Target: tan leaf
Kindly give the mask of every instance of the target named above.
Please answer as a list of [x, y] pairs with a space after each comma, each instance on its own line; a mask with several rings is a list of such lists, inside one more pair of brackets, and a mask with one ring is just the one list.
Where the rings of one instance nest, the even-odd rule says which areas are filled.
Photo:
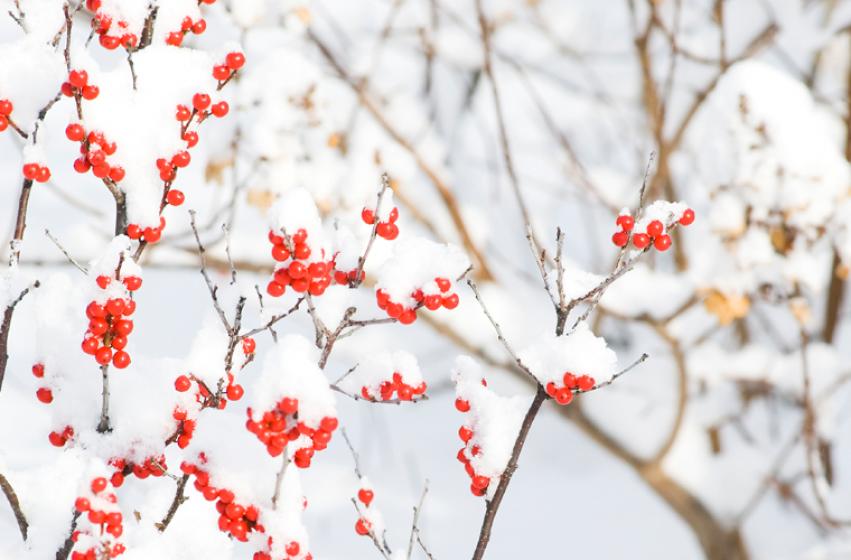
[[272, 205], [275, 199], [275, 194], [267, 189], [254, 188], [247, 191], [247, 203], [265, 213]]
[[748, 313], [750, 308], [750, 299], [745, 295], [729, 294], [725, 294], [717, 290], [713, 290], [704, 298], [704, 305], [707, 311], [716, 316], [720, 324], [724, 326], [728, 325], [737, 319], [745, 317]]

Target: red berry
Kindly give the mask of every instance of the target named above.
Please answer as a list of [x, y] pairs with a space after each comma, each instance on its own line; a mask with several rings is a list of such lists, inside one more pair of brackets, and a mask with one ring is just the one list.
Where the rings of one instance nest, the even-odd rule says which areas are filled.
[[0, 115], [0, 132], [5, 131], [7, 128], [9, 124], [8, 118], [4, 116]]
[[291, 557], [297, 557], [300, 551], [300, 546], [298, 542], [292, 541], [285, 547], [285, 551], [287, 555]]
[[52, 403], [53, 399], [52, 391], [47, 388], [39, 388], [36, 392], [37, 399], [41, 402], [47, 404]]
[[177, 121], [188, 121], [191, 117], [191, 113], [189, 108], [183, 105], [178, 105], [176, 115]]
[[643, 249], [647, 247], [650, 242], [650, 238], [647, 234], [641, 233], [637, 233], [632, 236], [633, 245], [638, 249]]
[[130, 355], [123, 351], [117, 351], [112, 358], [112, 362], [115, 367], [119, 369], [123, 369], [127, 367], [131, 362]]
[[87, 354], [94, 355], [97, 351], [99, 344], [97, 338], [93, 337], [90, 337], [85, 339], [82, 343], [82, 347], [83, 351]]
[[66, 128], [66, 136], [69, 140], [74, 141], [82, 141], [85, 137], [85, 130], [81, 125], [76, 123], [71, 123]]
[[594, 378], [587, 375], [581, 375], [576, 380], [576, 386], [582, 391], [588, 391], [592, 389], [596, 384]]
[[188, 377], [184, 375], [179, 375], [176, 379], [174, 384], [175, 388], [178, 392], [184, 392], [188, 391], [191, 387], [191, 382]]
[[230, 68], [226, 65], [216, 65], [213, 69], [213, 77], [219, 81], [223, 81], [229, 78], [231, 74]]
[[283, 295], [285, 291], [285, 286], [282, 285], [272, 280], [267, 286], [267, 292], [270, 296], [275, 297], [279, 297]]
[[371, 528], [371, 524], [366, 520], [361, 518], [356, 521], [355, 528], [357, 534], [362, 536], [369, 535]]
[[623, 214], [618, 216], [615, 223], [625, 231], [630, 231], [634, 226], [634, 218], [627, 214]]
[[656, 250], [661, 251], [666, 251], [671, 246], [672, 242], [671, 238], [668, 234], [664, 234], [654, 239], [654, 246]]
[[72, 86], [78, 89], [82, 89], [88, 82], [88, 73], [84, 70], [71, 70], [69, 74], [69, 78], [68, 80]]
[[182, 205], [185, 199], [185, 196], [182, 191], [175, 189], [170, 189], [166, 197], [167, 203], [173, 206], [178, 206]]
[[56, 432], [49, 432], [48, 439], [50, 443], [56, 447], [63, 447], [67, 441], [63, 434]]
[[211, 112], [215, 117], [221, 118], [227, 115], [229, 111], [229, 104], [225, 101], [221, 101], [211, 106]]
[[411, 324], [415, 321], [417, 317], [416, 312], [412, 309], [405, 309], [398, 317], [399, 322], [404, 325]]
[[232, 385], [228, 387], [226, 392], [228, 399], [233, 401], [237, 401], [241, 399], [244, 394], [244, 390], [242, 386], [237, 384], [238, 385]]
[[555, 400], [561, 405], [566, 405], [570, 403], [573, 398], [573, 394], [571, 390], [566, 387], [562, 387], [556, 391]]
[[449, 295], [442, 298], [442, 306], [449, 310], [454, 309], [458, 306], [459, 302], [459, 296], [453, 293]]
[[242, 339], [242, 347], [244, 354], [248, 355], [254, 353], [256, 348], [256, 343], [254, 339], [250, 337]]
[[101, 365], [105, 365], [109, 364], [112, 358], [112, 350], [108, 347], [100, 347], [95, 354], [95, 361]]
[[487, 488], [491, 480], [487, 477], [478, 475], [472, 478], [472, 485], [478, 489], [483, 490]]
[[75, 501], [75, 509], [79, 512], [83, 513], [88, 511], [90, 508], [90, 504], [89, 500], [84, 497], [78, 497]]
[[93, 493], [97, 494], [103, 491], [107, 486], [107, 480], [103, 477], [96, 477], [91, 483], [91, 489]]
[[142, 283], [142, 278], [135, 276], [127, 276], [123, 282], [126, 288], [130, 291], [136, 291], [141, 287]]
[[614, 233], [612, 237], [612, 241], [616, 246], [620, 247], [624, 247], [627, 245], [629, 238], [629, 234], [625, 231], [620, 231], [615, 233]]
[[173, 156], [171, 161], [173, 165], [180, 168], [184, 168], [188, 166], [191, 161], [191, 157], [188, 151], [183, 150], [179, 152]]
[[181, 46], [183, 38], [183, 33], [179, 32], [169, 32], [166, 38], [166, 43], [173, 46]]
[[33, 375], [37, 378], [43, 378], [44, 376], [44, 365], [40, 363], [37, 363], [32, 366], [32, 371]]
[[191, 148], [198, 144], [199, 138], [197, 132], [191, 131], [187, 131], [183, 136], [183, 140], [187, 141], [188, 146], [186, 147]]
[[99, 88], [95, 85], [88, 85], [82, 88], [82, 97], [87, 100], [92, 100], [98, 97], [99, 93]]
[[362, 211], [361, 217], [364, 222], [369, 225], [373, 225], [375, 222], [375, 216], [373, 210], [365, 207]]
[[236, 52], [230, 52], [226, 57], [226, 62], [229, 68], [236, 70], [240, 69], [244, 65], [245, 61], [245, 57], [242, 53]]
[[695, 214], [693, 210], [689, 208], [684, 211], [679, 221], [680, 225], [687, 226], [694, 222], [695, 218]]
[[455, 399], [455, 406], [457, 410], [463, 413], [468, 412], [471, 408], [469, 401], [459, 398]]
[[4, 115], [7, 116], [11, 114], [13, 110], [13, 106], [12, 102], [6, 99], [2, 99], [0, 102], [0, 115]]
[[192, 25], [191, 29], [194, 34], [202, 34], [206, 29], [206, 22], [204, 19], [200, 19]]
[[39, 170], [40, 166], [36, 163], [28, 163], [23, 165], [22, 171], [25, 178], [29, 180], [35, 180]]
[[109, 176], [113, 181], [117, 183], [123, 180], [125, 176], [125, 170], [120, 166], [110, 167]]
[[649, 236], [654, 238], [662, 234], [664, 227], [661, 221], [657, 220], [652, 220], [648, 225], [646, 231]]
[[461, 440], [466, 443], [472, 438], [473, 434], [472, 430], [466, 426], [460, 426], [458, 433]]
[[358, 498], [367, 508], [373, 500], [374, 496], [374, 492], [372, 490], [363, 488], [358, 491]]
[[193, 96], [193, 100], [192, 100], [194, 108], [199, 111], [204, 111], [210, 106], [211, 100], [209, 95], [201, 93], [198, 93]]

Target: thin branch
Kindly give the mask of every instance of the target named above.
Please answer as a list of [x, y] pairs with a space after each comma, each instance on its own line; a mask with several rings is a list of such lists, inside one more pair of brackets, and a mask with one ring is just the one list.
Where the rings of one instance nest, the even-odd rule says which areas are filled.
[[201, 273], [206, 283], [212, 299], [214, 307], [223, 325], [228, 333], [232, 332], [232, 328], [218, 300], [218, 288], [213, 283], [207, 270], [206, 259], [206, 251], [200, 239], [196, 223], [196, 212], [190, 209], [190, 222], [196, 241], [201, 262]]
[[159, 532], [164, 532], [172, 521], [179, 507], [190, 498], [184, 495], [184, 491], [189, 479], [189, 475], [184, 474], [177, 482], [175, 495], [169, 508], [163, 520], [155, 524]]
[[88, 274], [88, 270], [82, 265], [74, 259], [64, 247], [51, 233], [48, 229], [45, 229], [45, 233], [48, 238], [55, 244], [64, 255], [69, 262], [84, 274]]
[[502, 330], [489, 311], [482, 298], [475, 283], [472, 279], [468, 279], [467, 282], [474, 294], [477, 301], [496, 332], [498, 338], [504, 347], [506, 351], [520, 370], [530, 377], [536, 384], [539, 382], [532, 372], [521, 360], [514, 351], [509, 343], [503, 334]]
[[0, 472], [0, 487], [5, 495], [10, 505], [13, 512], [21, 534], [24, 541], [27, 541], [28, 525], [26, 517], [23, 512], [18, 498], [13, 488], [5, 476]]
[[9, 356], [8, 351], [8, 339], [11, 328], [11, 324], [14, 312], [16, 307], [30, 291], [39, 287], [41, 282], [35, 281], [33, 284], [23, 290], [12, 302], [8, 304], [3, 314], [2, 324], [0, 324], [0, 390], [2, 387]]
[[350, 283], [351, 288], [357, 287], [363, 282], [361, 278], [366, 261], [376, 238], [378, 226], [380, 222], [379, 217], [379, 212], [381, 208], [382, 201], [386, 192], [390, 186], [389, 178], [386, 172], [381, 174], [381, 187], [378, 194], [376, 204], [373, 211], [374, 221], [368, 242], [363, 254], [358, 259], [358, 263], [354, 279]]
[[415, 538], [418, 538], [419, 534], [419, 529], [418, 524], [419, 518], [428, 490], [428, 479], [425, 482], [423, 491], [418, 505], [413, 508], [413, 518], [407, 553], [407, 558], [410, 560], [412, 557], [413, 549]]
[[[241, 334], [239, 338], [244, 339], [260, 333], [266, 330], [272, 331], [272, 327], [277, 323], [295, 312], [305, 300], [305, 296], [301, 296], [292, 307], [282, 314], [274, 316], [261, 327], [257, 327]], [[260, 296], [261, 300], [261, 306], [262, 304], [262, 296]]]
[[271, 501], [274, 510], [276, 510], [281, 491], [282, 483], [286, 470], [290, 462], [286, 452], [282, 453], [283, 462], [276, 476], [274, 491]]
[[649, 358], [649, 354], [644, 353], [631, 364], [622, 370], [614, 374], [611, 378], [606, 381], [598, 383], [588, 390], [583, 390], [576, 388], [571, 391], [575, 394], [592, 392], [611, 385], [619, 378], [633, 369], [645, 361]]
[[96, 430], [100, 433], [112, 432], [112, 428], [110, 423], [109, 408], [109, 400], [110, 396], [109, 387], [109, 364], [105, 364], [101, 366], [102, 380], [102, 403], [99, 423]]

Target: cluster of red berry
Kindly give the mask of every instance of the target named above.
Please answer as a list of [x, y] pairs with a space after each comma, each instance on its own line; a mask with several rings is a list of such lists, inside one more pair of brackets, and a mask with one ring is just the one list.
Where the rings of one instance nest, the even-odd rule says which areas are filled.
[[119, 20], [113, 29], [113, 17], [101, 11], [102, 4], [101, 0], [86, 0], [86, 8], [95, 14], [92, 21], [92, 25], [95, 31], [99, 36], [99, 43], [108, 50], [114, 50], [123, 45], [128, 50], [133, 49], [138, 43], [138, 36], [134, 33], [130, 32], [128, 24], [125, 20]]
[[177, 407], [173, 411], [173, 417], [177, 422], [177, 436], [176, 441], [179, 448], [184, 449], [190, 444], [192, 437], [197, 426], [197, 421], [193, 419], [189, 419], [187, 411]]
[[[388, 216], [387, 221], [379, 221], [375, 228], [376, 234], [381, 237], [387, 240], [393, 240], [397, 238], [400, 230], [396, 224], [398, 217], [398, 209], [393, 207]], [[376, 216], [374, 210], [364, 207], [361, 214], [362, 219], [366, 224], [371, 225], [376, 224]]]
[[[659, 220], [652, 220], [647, 224], [645, 232], [632, 232], [636, 221], [630, 214], [620, 214], [616, 220], [616, 225], [622, 229], [614, 234], [612, 240], [617, 247], [626, 247], [631, 239], [635, 248], [641, 250], [645, 249], [652, 243], [654, 248], [659, 251], [665, 251], [669, 249], [672, 243], [671, 237], [666, 233], [666, 226]], [[692, 209], [685, 209], [678, 221], [680, 225], [687, 226], [694, 222], [695, 214]]]
[[[282, 557], [280, 560], [292, 560], [299, 556], [301, 552], [301, 545], [296, 541], [291, 541], [286, 546], [284, 550], [286, 557]], [[272, 554], [268, 552], [259, 551], [254, 553], [252, 560], [273, 560]], [[312, 560], [313, 558], [311, 553], [307, 553], [303, 558], [303, 560]], [[267, 542], [270, 549], [271, 549], [273, 543], [273, 539], [270, 535]]]
[[[361, 487], [358, 491], [357, 495], [357, 499], [363, 504], [364, 508], [368, 510], [374, 498], [374, 491], [370, 488]], [[365, 536], [369, 535], [372, 529], [372, 523], [365, 517], [361, 516], [355, 523], [355, 530], [358, 535]]]
[[274, 457], [281, 455], [290, 441], [294, 441], [304, 436], [312, 441], [312, 446], [298, 448], [293, 456], [294, 463], [300, 468], [308, 468], [315, 452], [326, 448], [331, 439], [333, 431], [337, 429], [338, 422], [337, 418], [329, 416], [322, 418], [318, 426], [312, 427], [303, 422], [298, 420], [299, 401], [295, 398], [283, 397], [272, 410], [263, 412], [259, 421], [254, 420], [252, 408], [248, 408], [247, 413], [246, 429], [257, 436], [259, 441], [265, 445], [269, 454]]
[[88, 78], [88, 73], [84, 70], [70, 70], [68, 80], [61, 85], [61, 93], [67, 97], [76, 97], [81, 96], [83, 99], [90, 100], [97, 98], [99, 94], [99, 90], [98, 86], [89, 83]]
[[48, 438], [49, 442], [56, 447], [63, 447], [67, 442], [70, 439], [74, 436], [74, 430], [72, 426], [68, 425], [60, 432], [54, 431], [49, 432]]
[[[46, 387], [42, 387], [36, 390], [37, 399], [44, 404], [50, 404], [53, 400], [52, 390]], [[37, 363], [32, 366], [32, 372], [35, 377], [40, 379], [44, 377], [45, 372], [44, 365], [40, 363]]]
[[[89, 498], [80, 495], [75, 501], [75, 509], [80, 514], [86, 514], [86, 518], [92, 526], [92, 532], [77, 530], [73, 532], [71, 538], [73, 543], [77, 544], [83, 535], [91, 535], [98, 539], [108, 535], [117, 540], [123, 533], [123, 517], [120, 511], [112, 508], [99, 509], [94, 506]], [[71, 555], [71, 560], [101, 560], [105, 558], [114, 558], [124, 553], [126, 549], [122, 543], [112, 543], [105, 541], [96, 546], [91, 546], [83, 551], [74, 551]], [[117, 498], [115, 494], [110, 492], [105, 492], [108, 483], [105, 477], [97, 477], [92, 480], [90, 487], [95, 497], [100, 498], [108, 504], [117, 504]]]
[[[174, 385], [177, 392], [186, 392], [191, 388], [193, 379], [197, 385], [197, 390], [195, 395], [196, 401], [203, 406], [210, 402], [212, 395], [204, 383], [199, 382], [192, 374], [187, 375], [181, 375], [176, 378]], [[234, 376], [230, 373], [227, 374], [228, 382], [225, 394], [228, 398], [220, 397], [218, 404], [218, 409], [224, 409], [228, 399], [234, 401], [240, 400], [244, 394], [244, 390], [242, 386], [234, 383]]]
[[[474, 468], [466, 453], [469, 447], [469, 453], [473, 456], [478, 456], [481, 452], [480, 446], [475, 444], [469, 445], [474, 434], [473, 429], [463, 424], [459, 429], [459, 437], [466, 445], [458, 451], [457, 456], [458, 460], [464, 464], [465, 470], [471, 480], [471, 492], [476, 496], [484, 496], [490, 483], [490, 478], [476, 473]], [[455, 402], [455, 406], [457, 410], [463, 413], [467, 413], [472, 409], [469, 401], [458, 397]], [[481, 382], [486, 385], [484, 378]]]
[[219, 82], [218, 87], [220, 87], [232, 77], [234, 73], [243, 67], [245, 63], [245, 55], [239, 52], [232, 52], [227, 54], [224, 63], [214, 66], [213, 71], [213, 77]]
[[111, 165], [106, 159], [117, 151], [117, 146], [115, 142], [110, 142], [101, 131], [91, 131], [87, 134], [83, 126], [78, 123], [71, 123], [66, 128], [66, 136], [69, 140], [80, 143], [80, 149], [81, 157], [77, 158], [73, 164], [75, 171], [82, 174], [91, 170], [94, 176], [100, 179], [108, 178], [117, 183], [123, 180], [125, 176], [125, 170], [120, 165]]
[[148, 457], [141, 463], [133, 463], [119, 457], [110, 460], [108, 463], [116, 469], [110, 479], [111, 484], [116, 488], [122, 486], [127, 475], [132, 474], [143, 481], [150, 476], [161, 477], [165, 475], [168, 469], [165, 456], [161, 455], [158, 457]]
[[51, 173], [48, 167], [35, 162], [28, 162], [23, 165], [22, 172], [25, 179], [42, 183], [46, 182], [51, 178]]
[[363, 282], [365, 278], [365, 272], [361, 269], [359, 276], [356, 268], [348, 271], [338, 270], [334, 270], [334, 281], [339, 285], [348, 285], [357, 281]]
[[560, 386], [553, 382], [548, 382], [545, 388], [547, 394], [555, 400], [559, 405], [567, 405], [572, 401], [574, 393], [589, 391], [595, 387], [596, 383], [595, 379], [587, 375], [576, 376], [569, 372], [565, 372], [562, 380], [564, 384]]
[[321, 296], [331, 283], [331, 275], [334, 268], [334, 261], [324, 261], [325, 255], [323, 249], [320, 261], [308, 262], [313, 252], [307, 242], [308, 234], [306, 230], [300, 229], [287, 239], [270, 230], [268, 238], [272, 245], [271, 253], [274, 260], [282, 264], [274, 271], [273, 279], [267, 284], [267, 293], [273, 297], [281, 297], [285, 292], [288, 285], [297, 293], [307, 292], [314, 296]]
[[194, 34], [199, 35], [205, 31], [207, 26], [206, 22], [202, 17], [195, 21], [187, 15], [182, 21], [180, 30], [168, 33], [166, 39], [166, 43], [173, 46], [181, 46], [184, 38], [190, 32]]
[[217, 501], [216, 508], [219, 513], [218, 527], [221, 531], [229, 534], [240, 542], [247, 542], [249, 534], [253, 531], [264, 533], [266, 529], [258, 522], [260, 511], [255, 505], [243, 505], [238, 503], [233, 492], [225, 488], [217, 488], [210, 483], [210, 477], [209, 473], [197, 465], [185, 461], [180, 468], [185, 475], [195, 476], [194, 486], [204, 497], [208, 501]]
[[[94, 356], [98, 364], [106, 365], [111, 362], [118, 369], [126, 368], [131, 362], [130, 355], [123, 350], [127, 344], [127, 338], [133, 329], [133, 321], [127, 318], [134, 313], [136, 306], [135, 301], [129, 297], [129, 293], [141, 288], [142, 279], [135, 276], [126, 276], [123, 280], [126, 297], [114, 297], [107, 299], [103, 305], [95, 300], [91, 301], [85, 310], [89, 321], [89, 326], [82, 344], [82, 349], [86, 353]], [[110, 277], [102, 275], [97, 277], [96, 281], [99, 287], [106, 292], [114, 280]]]
[[396, 319], [402, 324], [411, 324], [417, 319], [416, 310], [422, 307], [433, 311], [443, 307], [450, 310], [458, 307], [459, 301], [458, 293], [449, 293], [453, 282], [446, 278], [434, 278], [441, 293], [425, 294], [422, 288], [418, 288], [411, 293], [411, 297], [416, 302], [416, 306], [412, 308], [400, 303], [392, 301], [389, 295], [380, 289], [376, 290], [376, 299], [378, 307], [386, 312], [389, 317]]
[[[385, 381], [380, 384], [379, 389], [379, 396], [381, 401], [392, 400], [394, 392], [398, 395], [398, 399], [402, 401], [409, 401], [414, 400], [414, 397], [425, 394], [427, 387], [425, 380], [414, 387], [405, 383], [402, 375], [398, 372], [393, 372], [392, 377], [392, 381]], [[375, 401], [376, 397], [368, 386], [361, 387], [361, 394], [364, 399]]]
[[13, 111], [13, 106], [12, 102], [7, 99], [0, 99], [0, 132], [4, 131], [8, 128], [10, 120], [11, 114]]
[[141, 240], [151, 244], [156, 243], [160, 240], [161, 236], [166, 224], [165, 218], [160, 215], [159, 226], [157, 227], [150, 227], [142, 228], [136, 224], [129, 224], [126, 231], [128, 238], [135, 240]]

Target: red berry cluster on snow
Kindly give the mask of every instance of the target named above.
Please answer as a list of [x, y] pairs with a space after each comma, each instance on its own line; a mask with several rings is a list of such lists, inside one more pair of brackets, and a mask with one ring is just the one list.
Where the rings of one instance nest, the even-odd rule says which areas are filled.
[[84, 127], [78, 123], [71, 123], [66, 128], [66, 136], [69, 140], [80, 143], [80, 150], [81, 156], [74, 161], [74, 169], [79, 173], [85, 173], [91, 170], [93, 175], [100, 179], [109, 179], [116, 183], [122, 181], [125, 176], [125, 170], [120, 165], [111, 165], [107, 158], [117, 152], [117, 146], [115, 142], [110, 142], [102, 132], [93, 130], [87, 133]]
[[7, 99], [0, 99], [0, 132], [5, 131], [8, 127], [10, 123], [10, 117], [14, 107], [11, 101]]
[[567, 405], [572, 401], [574, 393], [589, 391], [595, 387], [596, 383], [595, 379], [587, 375], [576, 376], [570, 372], [565, 372], [562, 379], [563, 384], [559, 385], [554, 382], [548, 382], [545, 388], [547, 394], [555, 400], [559, 405]]
[[128, 24], [124, 19], [114, 23], [112, 16], [100, 11], [102, 4], [102, 0], [86, 0], [86, 8], [95, 14], [92, 21], [92, 25], [95, 31], [99, 36], [99, 43], [108, 50], [114, 50], [123, 45], [128, 50], [135, 48], [138, 43], [138, 35], [129, 31]]
[[[135, 276], [126, 276], [122, 280], [127, 297], [111, 297], [101, 304], [96, 300], [91, 301], [85, 310], [89, 321], [89, 326], [82, 344], [82, 348], [84, 352], [93, 356], [99, 365], [106, 365], [111, 362], [118, 369], [126, 368], [130, 363], [130, 355], [123, 350], [127, 344], [127, 338], [133, 329], [133, 321], [127, 317], [131, 316], [134, 312], [136, 307], [135, 301], [129, 297], [130, 293], [141, 287], [142, 279]], [[100, 275], [96, 281], [99, 287], [106, 292], [112, 283], [119, 281], [108, 276]]]
[[[235, 401], [241, 399], [244, 394], [244, 390], [242, 386], [234, 383], [234, 376], [230, 373], [227, 374], [228, 382], [225, 394], [227, 398], [222, 395], [218, 395], [218, 401], [215, 402], [214, 396], [205, 384], [191, 374], [178, 376], [175, 380], [174, 386], [176, 391], [181, 392], [187, 392], [192, 386], [193, 381], [197, 384], [195, 395], [196, 402], [200, 404], [204, 408], [215, 404], [220, 409], [225, 409], [228, 399]], [[182, 421], [179, 417], [185, 415], [185, 410], [182, 414], [176, 412], [174, 415], [175, 419]]]
[[207, 23], [202, 17], [194, 21], [188, 16], [182, 20], [180, 31], [169, 32], [166, 38], [166, 43], [173, 46], [180, 46], [182, 43], [185, 36], [190, 32], [197, 35], [202, 34], [206, 29]]
[[298, 294], [307, 292], [314, 296], [321, 296], [331, 283], [331, 276], [335, 263], [331, 260], [325, 261], [325, 254], [323, 248], [320, 261], [309, 262], [313, 251], [308, 243], [308, 231], [300, 229], [289, 238], [279, 235], [273, 231], [269, 232], [268, 238], [272, 246], [271, 254], [274, 260], [280, 263], [274, 273], [273, 278], [267, 286], [267, 293], [273, 297], [280, 297], [285, 293], [287, 285]]
[[[375, 230], [377, 235], [387, 240], [393, 240], [397, 238], [400, 230], [396, 224], [398, 217], [398, 209], [393, 207], [386, 221], [378, 221]], [[362, 219], [366, 224], [371, 225], [376, 224], [376, 216], [374, 210], [367, 208], [363, 208], [361, 215]]]
[[[470, 491], [476, 496], [482, 496], [486, 493], [491, 481], [489, 477], [476, 473], [468, 455], [477, 456], [481, 453], [481, 448], [475, 444], [470, 444], [474, 434], [473, 429], [463, 424], [459, 429], [458, 434], [465, 446], [458, 451], [457, 458], [465, 466], [465, 471], [471, 479]], [[458, 397], [455, 402], [455, 406], [458, 411], [465, 413], [469, 412], [471, 408], [469, 401]], [[482, 378], [482, 384], [486, 386], [486, 381]]]
[[232, 52], [226, 55], [225, 61], [221, 64], [214, 66], [213, 71], [213, 76], [219, 83], [219, 87], [232, 78], [235, 73], [245, 65], [245, 57], [243, 53], [237, 52]]
[[185, 461], [180, 467], [183, 473], [195, 477], [194, 486], [204, 497], [208, 501], [216, 501], [216, 508], [219, 513], [218, 527], [223, 532], [227, 533], [240, 542], [247, 542], [249, 534], [253, 531], [263, 533], [266, 529], [258, 522], [260, 511], [256, 506], [248, 504], [240, 504], [232, 491], [226, 488], [218, 488], [211, 484], [209, 473], [199, 466]]
[[110, 479], [111, 484], [117, 488], [123, 485], [126, 476], [132, 474], [143, 481], [150, 476], [157, 477], [161, 477], [165, 475], [168, 469], [165, 456], [161, 455], [157, 457], [147, 457], [143, 462], [139, 463], [129, 462], [122, 458], [114, 458], [108, 463], [116, 469]]
[[[631, 238], [634, 247], [639, 250], [644, 250], [652, 243], [654, 248], [660, 252], [668, 250], [672, 243], [671, 237], [666, 232], [666, 225], [660, 220], [653, 220], [648, 223], [644, 232], [634, 232], [635, 220], [631, 215], [625, 213], [617, 216], [616, 225], [622, 229], [614, 234], [612, 240], [617, 247], [624, 247], [628, 245]], [[678, 223], [684, 226], [690, 225], [695, 220], [695, 212], [691, 209], [686, 209], [679, 218]]]
[[172, 416], [177, 422], [176, 441], [179, 448], [184, 449], [190, 444], [195, 429], [197, 425], [196, 420], [188, 418], [188, 414], [186, 410], [176, 407], [173, 412]]
[[422, 307], [433, 311], [443, 307], [450, 310], [458, 307], [459, 301], [458, 293], [450, 292], [452, 281], [446, 278], [435, 278], [435, 283], [439, 291], [438, 293], [425, 293], [421, 287], [411, 292], [411, 298], [416, 302], [416, 306], [412, 308], [400, 303], [392, 301], [389, 295], [380, 289], [376, 291], [376, 298], [378, 307], [386, 312], [389, 317], [396, 319], [402, 324], [411, 324], [417, 319], [416, 310]]
[[[50, 404], [53, 400], [53, 395], [51, 389], [47, 387], [40, 387], [36, 392], [36, 396], [39, 401], [45, 404]], [[45, 372], [44, 365], [40, 363], [37, 363], [32, 366], [32, 372], [35, 377], [39, 379], [43, 379]]]
[[[301, 546], [297, 541], [292, 541], [287, 544], [284, 550], [287, 556], [280, 559], [281, 560], [289, 560], [297, 557], [301, 551]], [[252, 560], [279, 560], [274, 558], [269, 552], [258, 551], [253, 554]], [[307, 553], [302, 560], [313, 560], [312, 553]], [[273, 538], [270, 536], [268, 539], [268, 544], [271, 549]]]
[[40, 183], [45, 183], [50, 179], [51, 173], [48, 167], [35, 162], [28, 162], [23, 165], [22, 172], [25, 179], [32, 181], [36, 181]]
[[141, 240], [151, 244], [156, 243], [160, 240], [161, 236], [166, 224], [165, 218], [160, 215], [159, 226], [157, 227], [150, 227], [142, 228], [136, 224], [130, 224], [127, 226], [126, 233], [129, 238], [135, 240]]
[[265, 445], [269, 454], [274, 457], [281, 455], [289, 443], [298, 439], [302, 436], [311, 440], [311, 445], [298, 448], [293, 455], [293, 462], [300, 468], [308, 468], [315, 452], [326, 448], [338, 426], [338, 418], [327, 416], [322, 418], [318, 426], [312, 427], [298, 419], [299, 400], [295, 398], [283, 397], [272, 410], [264, 411], [260, 417], [260, 421], [255, 420], [251, 407], [247, 410], [248, 418], [246, 422], [246, 429], [254, 435]]
[[84, 70], [70, 70], [68, 80], [61, 85], [61, 93], [67, 97], [81, 97], [87, 100], [93, 100], [97, 98], [100, 92], [98, 86], [89, 83], [88, 73]]
[[[361, 487], [358, 491], [357, 496], [357, 500], [363, 504], [364, 509], [368, 511], [374, 498], [374, 492], [371, 488]], [[365, 536], [369, 535], [372, 530], [372, 524], [365, 516], [361, 516], [355, 523], [355, 530], [358, 535]]]
[[[112, 543], [110, 539], [118, 539], [123, 533], [123, 516], [116, 508], [108, 506], [118, 503], [114, 493], [106, 492], [108, 483], [105, 477], [97, 477], [92, 480], [90, 488], [93, 495], [92, 499], [80, 495], [75, 501], [75, 509], [80, 515], [85, 517], [91, 525], [91, 529], [74, 531], [71, 538], [75, 548], [81, 543], [85, 542], [88, 548], [84, 550], [74, 550], [71, 555], [71, 560], [101, 560], [105, 558], [114, 558], [125, 552], [125, 546], [119, 542]], [[103, 503], [106, 507], [95, 506], [96, 503]]]
[[[379, 388], [379, 396], [381, 401], [387, 401], [392, 399], [395, 392], [400, 401], [410, 401], [419, 396], [424, 395], [427, 389], [427, 385], [425, 381], [421, 382], [416, 386], [412, 386], [404, 382], [403, 376], [398, 372], [393, 372], [392, 377], [392, 381], [386, 381], [382, 382]], [[361, 394], [364, 399], [375, 401], [376, 397], [368, 387], [364, 385], [361, 389]]]

